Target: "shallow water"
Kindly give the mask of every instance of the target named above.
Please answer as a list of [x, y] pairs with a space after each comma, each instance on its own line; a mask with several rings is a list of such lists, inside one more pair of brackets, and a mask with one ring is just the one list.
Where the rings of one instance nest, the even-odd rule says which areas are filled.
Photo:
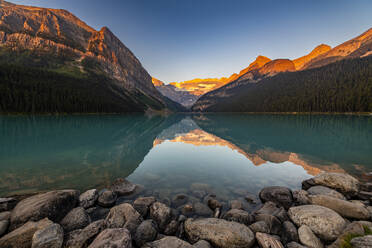
[[127, 177], [131, 181], [145, 186], [146, 192], [169, 197], [178, 192], [190, 192], [190, 190], [203, 188], [214, 192], [223, 199], [232, 199], [248, 193], [256, 194], [263, 186], [282, 185], [295, 189], [300, 187], [301, 181], [323, 171], [347, 172], [363, 180], [372, 180], [372, 116], [318, 115], [261, 115], [211, 114], [209, 115], [180, 115], [147, 117], [142, 115], [28, 116], [0, 116], [0, 196], [29, 193], [46, 190], [72, 188], [81, 190], [106, 187], [117, 177]]

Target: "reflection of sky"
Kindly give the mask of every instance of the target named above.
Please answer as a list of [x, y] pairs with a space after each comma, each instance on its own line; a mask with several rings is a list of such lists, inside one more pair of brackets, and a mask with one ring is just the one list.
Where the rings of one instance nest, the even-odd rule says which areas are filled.
[[[210, 146], [196, 145], [177, 142], [166, 141], [151, 150], [140, 165], [128, 179], [145, 185], [149, 183], [147, 176], [149, 174], [167, 178], [157, 182], [157, 187], [162, 187], [162, 182], [169, 187], [176, 187], [187, 188], [193, 183], [198, 182], [210, 184], [214, 188], [218, 188], [230, 186], [235, 187], [240, 187], [254, 192], [265, 186], [279, 185], [286, 186], [293, 188], [299, 188], [302, 180], [311, 177], [302, 167], [289, 162], [279, 163], [279, 164], [268, 162], [259, 166], [255, 166], [247, 157], [237, 151], [225, 146], [214, 145]], [[179, 181], [172, 182], [173, 178], [179, 178]]]

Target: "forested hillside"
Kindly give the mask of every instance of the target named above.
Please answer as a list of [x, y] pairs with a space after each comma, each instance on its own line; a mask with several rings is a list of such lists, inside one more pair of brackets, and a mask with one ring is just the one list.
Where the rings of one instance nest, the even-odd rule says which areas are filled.
[[319, 68], [302, 71], [281, 73], [273, 77], [264, 79], [256, 83], [251, 83], [247, 81], [236, 87], [231, 88], [227, 85], [217, 90], [208, 93], [200, 98], [193, 107], [193, 111], [220, 112], [372, 112], [372, 56], [359, 59], [347, 59]]

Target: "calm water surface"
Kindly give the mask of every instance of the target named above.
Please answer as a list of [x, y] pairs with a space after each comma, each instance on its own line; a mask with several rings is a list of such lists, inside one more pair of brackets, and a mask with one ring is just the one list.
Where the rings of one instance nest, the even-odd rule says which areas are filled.
[[145, 187], [144, 194], [161, 194], [169, 197], [178, 192], [186, 192], [196, 188], [207, 187], [222, 198], [229, 199], [236, 198], [243, 190], [255, 194], [264, 186], [281, 185], [295, 189], [300, 187], [301, 181], [323, 171], [347, 172], [363, 180], [372, 180], [372, 116], [316, 115], [258, 115], [212, 114], [210, 115], [180, 115], [147, 117], [142, 115], [64, 116], [0, 116], [0, 196], [29, 193], [46, 190], [72, 188], [83, 190], [91, 188], [102, 188], [108, 186], [115, 178], [124, 177]]

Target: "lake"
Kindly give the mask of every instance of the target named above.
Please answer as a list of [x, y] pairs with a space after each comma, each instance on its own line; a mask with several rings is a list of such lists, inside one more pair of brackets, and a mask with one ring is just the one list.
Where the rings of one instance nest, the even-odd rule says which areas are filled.
[[201, 188], [208, 188], [223, 199], [233, 199], [247, 193], [256, 194], [263, 187], [276, 185], [285, 186], [296, 189], [301, 187], [301, 181], [324, 171], [346, 172], [364, 181], [372, 180], [372, 116], [342, 115], [304, 115], [200, 114], [160, 116], [150, 117], [138, 114], [130, 115], [84, 115], [62, 116], [0, 116], [0, 197], [18, 194], [25, 194], [48, 190], [72, 188], [82, 190], [108, 187], [115, 178], [122, 177], [144, 186], [143, 194], [151, 194], [169, 197], [178, 192], [187, 192]]

